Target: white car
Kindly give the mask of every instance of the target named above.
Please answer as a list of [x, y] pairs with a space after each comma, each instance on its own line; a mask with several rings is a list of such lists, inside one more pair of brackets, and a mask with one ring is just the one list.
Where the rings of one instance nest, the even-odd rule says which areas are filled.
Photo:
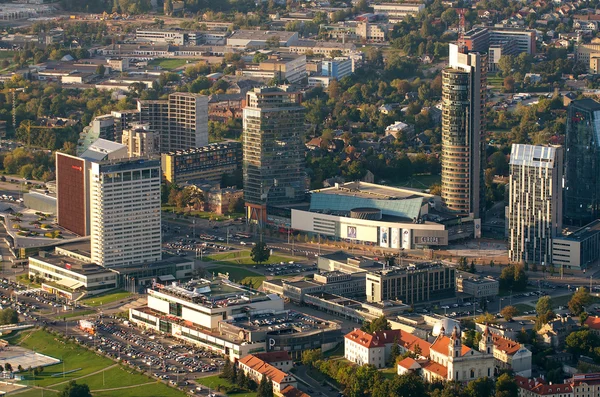
[[245, 246], [246, 244], [247, 246], [247, 243], [243, 241], [241, 241], [240, 244]]

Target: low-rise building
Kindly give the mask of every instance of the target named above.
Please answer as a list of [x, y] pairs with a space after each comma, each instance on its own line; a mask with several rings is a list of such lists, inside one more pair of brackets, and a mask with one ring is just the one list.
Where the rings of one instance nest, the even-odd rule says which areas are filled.
[[[395, 123], [388, 126], [385, 131], [385, 136], [391, 135], [398, 140], [403, 135], [405, 139], [413, 139], [415, 131], [413, 125], [408, 124], [401, 121], [396, 121]], [[400, 137], [399, 134], [402, 134]]]
[[378, 14], [382, 14], [386, 15], [391, 23], [401, 22], [407, 15], [415, 15], [424, 10], [425, 4], [421, 2], [408, 2], [390, 3], [385, 3], [373, 4], [373, 8], [374, 12]]
[[499, 290], [499, 282], [491, 277], [480, 278], [474, 277], [468, 277], [464, 274], [459, 274], [456, 280], [456, 284], [457, 292], [461, 292], [476, 298], [491, 297], [498, 296]]
[[388, 25], [384, 23], [373, 23], [366, 21], [357, 24], [355, 31], [357, 36], [362, 39], [371, 42], [385, 42], [386, 40], [388, 29]]
[[544, 325], [536, 332], [544, 344], [556, 348], [563, 346], [566, 338], [571, 332], [579, 328], [579, 324], [571, 317], [559, 317]]
[[514, 378], [519, 390], [519, 397], [573, 397], [573, 390], [571, 384], [555, 384], [549, 383], [542, 378], [534, 378], [530, 379], [522, 376], [516, 375]]
[[600, 317], [596, 316], [588, 316], [584, 322], [584, 326], [588, 328], [590, 331], [599, 336], [600, 336]]
[[306, 67], [306, 55], [293, 54], [287, 53], [278, 53], [267, 56], [269, 58], [256, 65], [248, 65], [245, 69], [237, 71], [236, 74], [240, 76], [276, 79], [280, 81], [287, 81], [290, 83], [298, 83], [307, 76]]
[[553, 264], [559, 268], [574, 270], [583, 270], [595, 262], [600, 258], [600, 220], [596, 220], [569, 234], [556, 237], [552, 240], [552, 258]]
[[372, 334], [363, 331], [359, 329], [355, 329], [346, 335], [345, 334], [344, 357], [348, 360], [359, 365], [372, 365], [378, 368], [382, 368], [386, 367], [386, 363], [390, 356], [391, 351], [391, 347], [394, 341], [399, 341], [401, 330], [395, 330], [379, 331]]
[[239, 370], [243, 372], [249, 378], [259, 384], [264, 376], [273, 383], [273, 394], [277, 396], [283, 396], [283, 391], [287, 386], [297, 387], [297, 381], [294, 376], [274, 366], [260, 358], [252, 354], [251, 354], [239, 360], [237, 364]]
[[298, 54], [305, 54], [322, 55], [327, 57], [331, 57], [339, 52], [342, 55], [347, 56], [356, 51], [356, 46], [352, 43], [343, 43], [323, 41], [307, 40], [299, 40], [289, 46], [289, 51]]
[[499, 370], [511, 369], [515, 374], [526, 377], [531, 377], [532, 361], [532, 353], [523, 345], [515, 341], [502, 336], [501, 335], [493, 334], [493, 340], [494, 348], [493, 350], [496, 368]]
[[227, 38], [227, 46], [234, 48], [263, 48], [268, 47], [270, 41], [278, 40], [278, 47], [288, 47], [297, 41], [298, 41], [298, 32], [276, 31], [254, 30], [236, 30], [231, 36]]
[[161, 164], [164, 178], [167, 182], [179, 184], [192, 180], [200, 179], [220, 182], [223, 174], [232, 174], [241, 167], [242, 157], [242, 150], [240, 142], [215, 143], [196, 148], [165, 153], [161, 154], [162, 160]]

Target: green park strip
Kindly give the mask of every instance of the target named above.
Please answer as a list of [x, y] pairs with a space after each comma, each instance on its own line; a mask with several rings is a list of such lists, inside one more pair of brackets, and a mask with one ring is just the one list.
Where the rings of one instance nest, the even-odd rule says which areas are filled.
[[[204, 261], [210, 261], [219, 262], [225, 265], [257, 265], [252, 259], [250, 254], [250, 250], [241, 250], [243, 251], [227, 252], [202, 257]], [[303, 260], [304, 258], [290, 256], [276, 255], [271, 255], [266, 263], [272, 264], [276, 263]]]
[[104, 294], [87, 298], [82, 300], [81, 303], [88, 306], [95, 307], [102, 305], [113, 303], [117, 301], [125, 299], [133, 295], [129, 292], [117, 290]]
[[[10, 342], [46, 355], [60, 359], [65, 362], [43, 368], [43, 372], [37, 375], [25, 374], [25, 378], [21, 383], [30, 386], [42, 386], [60, 392], [70, 380], [74, 380], [78, 383], [88, 385], [94, 396], [147, 397], [175, 397], [184, 396], [185, 394], [156, 380], [99, 355], [72, 342], [65, 342], [61, 339], [43, 330], [35, 330], [30, 332], [22, 332], [10, 340]], [[18, 395], [25, 396], [41, 396], [41, 390], [29, 390]], [[45, 390], [44, 395], [53, 396], [52, 392]]]
[[157, 59], [153, 60], [148, 63], [148, 66], [158, 66], [166, 70], [170, 70], [178, 68], [188, 64], [189, 59], [172, 59], [160, 58], [162, 59]]
[[[196, 379], [196, 382], [201, 384], [206, 387], [211, 389], [211, 391], [217, 391], [220, 389], [224, 390], [228, 388], [235, 387], [232, 383], [225, 379], [221, 378], [217, 375], [206, 377]], [[258, 393], [246, 391], [235, 393], [227, 393], [228, 396], [247, 397], [256, 397]]]

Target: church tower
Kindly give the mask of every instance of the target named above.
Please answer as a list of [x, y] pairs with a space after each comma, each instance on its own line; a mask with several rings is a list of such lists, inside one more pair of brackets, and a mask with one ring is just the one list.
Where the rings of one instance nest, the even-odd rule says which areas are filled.
[[481, 339], [479, 343], [479, 351], [483, 354], [493, 354], [493, 347], [494, 347], [492, 335], [487, 326], [486, 326]]

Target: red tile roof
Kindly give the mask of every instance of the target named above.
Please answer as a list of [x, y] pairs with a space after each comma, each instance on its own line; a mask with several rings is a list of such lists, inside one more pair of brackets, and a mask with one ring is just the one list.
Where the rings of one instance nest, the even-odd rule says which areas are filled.
[[[431, 349], [441, 354], [448, 355], [448, 348], [451, 343], [451, 339], [444, 335], [439, 335], [436, 339], [432, 345], [431, 344]], [[461, 356], [464, 356], [472, 350], [467, 346], [461, 344]]]
[[253, 355], [264, 361], [268, 363], [271, 363], [285, 361], [292, 361], [291, 357], [287, 351], [272, 351], [274, 352], [270, 352], [256, 353]]
[[309, 397], [311, 396], [294, 387], [290, 385], [287, 385], [281, 392], [281, 394], [285, 397]]
[[407, 357], [405, 358], [399, 362], [398, 361], [398, 365], [404, 367], [402, 368], [410, 369], [414, 364], [418, 364], [415, 360], [410, 357]]
[[515, 354], [521, 347], [521, 344], [517, 342], [497, 334], [493, 334], [492, 337], [495, 348], [504, 352], [509, 355]]
[[387, 344], [393, 343], [396, 338], [399, 342], [401, 334], [400, 330], [388, 330], [375, 332], [374, 334], [370, 334], [359, 329], [356, 329], [346, 335], [345, 334], [345, 338], [359, 344], [364, 347], [370, 348], [383, 347]]
[[528, 379], [521, 376], [515, 375], [515, 380], [518, 386], [522, 389], [527, 390], [539, 395], [544, 396], [552, 395], [557, 394], [572, 393], [572, 389], [571, 385], [567, 384], [548, 384], [545, 380], [541, 379]]
[[289, 375], [259, 358], [251, 354], [246, 356], [239, 360], [239, 363], [243, 364], [263, 375], [266, 376], [275, 383], [281, 384], [284, 380], [284, 378]]
[[406, 332], [401, 332], [399, 340], [399, 345], [406, 349], [414, 352], [415, 348], [417, 345], [420, 347], [421, 353], [420, 355], [424, 357], [429, 357], [430, 353], [430, 343], [420, 338]]
[[589, 316], [586, 320], [584, 324], [588, 326], [588, 328], [596, 330], [600, 330], [600, 317], [594, 316]]
[[447, 367], [444, 366], [438, 363], [431, 361], [429, 361], [421, 366], [425, 370], [438, 375], [444, 378], [447, 378]]
[[590, 373], [586, 374], [575, 374], [571, 380], [571, 386], [578, 386], [581, 384], [592, 385], [596, 385], [600, 384], [600, 373]]

